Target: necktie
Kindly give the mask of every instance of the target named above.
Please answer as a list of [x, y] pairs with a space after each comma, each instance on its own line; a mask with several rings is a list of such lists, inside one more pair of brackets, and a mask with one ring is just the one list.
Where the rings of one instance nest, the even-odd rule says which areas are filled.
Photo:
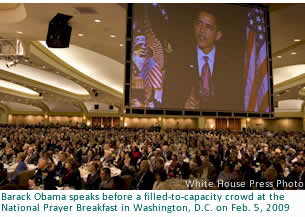
[[202, 66], [201, 77], [201, 86], [200, 84], [201, 90], [201, 96], [208, 97], [210, 94], [210, 74], [211, 76], [210, 68], [208, 62], [208, 56], [203, 56], [205, 63], [203, 67]]

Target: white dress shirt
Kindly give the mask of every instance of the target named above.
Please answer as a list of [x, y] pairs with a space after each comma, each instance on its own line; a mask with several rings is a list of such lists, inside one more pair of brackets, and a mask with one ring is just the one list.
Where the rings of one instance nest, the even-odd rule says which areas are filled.
[[211, 74], [211, 78], [213, 74], [214, 63], [215, 61], [216, 47], [214, 46], [213, 50], [208, 54], [203, 53], [203, 52], [197, 45], [197, 50], [198, 66], [199, 75], [201, 78], [201, 75], [202, 69], [205, 63], [204, 56], [208, 56], [208, 62]]

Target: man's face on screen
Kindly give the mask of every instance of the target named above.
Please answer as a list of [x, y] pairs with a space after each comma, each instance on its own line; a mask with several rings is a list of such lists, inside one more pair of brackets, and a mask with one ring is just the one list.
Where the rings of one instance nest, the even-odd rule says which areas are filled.
[[217, 31], [216, 21], [215, 16], [206, 12], [202, 11], [203, 12], [200, 12], [196, 21], [195, 22], [195, 36], [197, 43], [199, 47], [204, 53], [208, 54], [213, 48], [215, 44], [215, 41], [220, 39], [222, 35], [221, 31]]

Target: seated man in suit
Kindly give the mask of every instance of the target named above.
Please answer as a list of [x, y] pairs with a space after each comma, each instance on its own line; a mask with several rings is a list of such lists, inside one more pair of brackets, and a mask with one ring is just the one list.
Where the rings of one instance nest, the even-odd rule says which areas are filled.
[[84, 188], [87, 190], [97, 190], [101, 181], [100, 176], [99, 170], [99, 166], [96, 162], [92, 161], [88, 163], [88, 171], [89, 173], [86, 182], [84, 184]]
[[38, 152], [36, 152], [38, 151], [34, 152], [34, 148], [30, 146], [27, 151], [28, 154], [27, 155], [25, 159], [25, 163], [30, 164], [37, 164], [39, 156]]
[[102, 170], [101, 168], [100, 174], [101, 180], [100, 184], [98, 188], [98, 190], [114, 190], [115, 188], [114, 182], [112, 178], [111, 177], [111, 172], [109, 168], [103, 168]]
[[18, 164], [16, 168], [15, 175], [12, 177], [11, 182], [17, 184], [18, 184], [17, 181], [17, 175], [21, 172], [28, 169], [27, 166], [24, 161], [26, 157], [25, 153], [21, 152], [17, 154], [17, 156], [16, 160]]
[[55, 166], [56, 176], [62, 176], [65, 170], [65, 162], [67, 158], [66, 153], [61, 151], [59, 154], [59, 161], [57, 163], [56, 168]]
[[43, 186], [44, 190], [56, 190], [56, 181], [54, 177], [55, 177], [55, 168], [54, 170], [50, 167], [49, 169], [49, 164], [48, 159], [44, 158], [40, 158], [37, 165], [37, 169], [35, 170], [34, 174], [28, 182], [28, 184], [30, 188], [34, 188], [38, 186]]
[[[227, 44], [231, 42], [226, 41], [225, 47], [218, 44], [224, 36], [220, 22], [216, 17], [214, 11], [206, 9], [200, 9], [193, 21], [194, 41], [196, 45], [188, 44], [181, 44], [171, 56], [169, 60], [164, 87], [163, 104], [165, 108], [179, 108], [205, 110], [238, 110], [237, 106], [241, 106], [242, 78], [241, 73], [243, 69], [243, 58], [240, 58], [232, 60], [231, 53], [233, 54]], [[236, 47], [234, 53], [242, 53], [243, 50]]]
[[199, 169], [200, 177], [204, 180], [211, 182], [216, 182], [216, 170], [214, 166], [211, 162], [209, 162], [208, 156], [201, 155], [200, 157], [202, 164]]

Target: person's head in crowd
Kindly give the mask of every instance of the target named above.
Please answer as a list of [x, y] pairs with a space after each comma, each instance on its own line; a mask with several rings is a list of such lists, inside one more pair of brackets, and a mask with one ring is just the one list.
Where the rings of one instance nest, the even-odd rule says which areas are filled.
[[69, 170], [73, 168], [74, 165], [75, 167], [75, 160], [71, 157], [70, 157], [66, 159], [65, 164], [65, 168]]
[[37, 168], [41, 170], [43, 170], [47, 168], [48, 166], [48, 159], [44, 158], [41, 157], [38, 161]]
[[151, 145], [148, 145], [147, 148], [147, 150], [149, 154], [153, 152], [153, 149]]
[[99, 165], [94, 161], [90, 161], [88, 164], [88, 172], [93, 174], [96, 173], [99, 167]]
[[109, 150], [110, 148], [110, 144], [106, 143], [108, 144], [104, 144], [103, 149], [105, 150]]
[[184, 155], [187, 151], [187, 146], [186, 145], [182, 145], [181, 150], [181, 151]]
[[234, 169], [232, 175], [232, 179], [234, 182], [238, 182], [241, 181], [240, 170], [238, 169]]
[[180, 163], [180, 164], [184, 162], [184, 158], [182, 154], [179, 154], [178, 157], [178, 163]]
[[29, 148], [28, 146], [28, 150], [27, 152], [30, 156], [34, 151], [34, 149], [31, 145]]
[[251, 160], [251, 159], [248, 154], [244, 153], [242, 157], [242, 160], [241, 161], [243, 166], [250, 166]]
[[263, 152], [259, 152], [258, 155], [258, 160], [261, 161], [265, 161], [266, 159], [265, 153]]
[[276, 169], [270, 167], [270, 168], [267, 169], [264, 176], [265, 176], [267, 182], [271, 182], [275, 181], [277, 176], [277, 172]]
[[264, 148], [263, 152], [264, 150], [264, 153], [269, 153], [269, 150], [268, 145], [265, 145]]
[[267, 162], [265, 161], [261, 162], [260, 163], [260, 169], [263, 173], [264, 172], [268, 169], [269, 166]]
[[30, 145], [27, 143], [25, 143], [22, 148], [23, 151], [26, 152], [27, 152], [28, 149]]
[[160, 150], [158, 147], [154, 152], [153, 150], [153, 155], [155, 158], [159, 158], [160, 156]]
[[162, 147], [162, 151], [165, 152], [169, 151], [168, 150], [168, 146], [167, 145], [163, 145]]
[[157, 158], [156, 161], [156, 168], [157, 170], [164, 169], [164, 162], [162, 158]]
[[202, 156], [201, 154], [200, 158], [202, 162], [202, 166], [203, 168], [207, 168], [209, 165], [209, 161], [207, 157], [208, 156]]
[[125, 162], [129, 164], [130, 164], [131, 160], [133, 157], [132, 153], [130, 152], [126, 152], [125, 157]]
[[143, 155], [147, 155], [148, 151], [147, 153], [147, 147], [146, 146], [142, 146], [140, 150], [141, 154]]
[[111, 172], [109, 168], [102, 168], [100, 172], [100, 176], [102, 181], [105, 181], [111, 178]]
[[240, 145], [236, 145], [235, 148], [236, 151], [240, 151], [241, 148]]
[[279, 161], [276, 161], [273, 165], [273, 167], [277, 172], [278, 175], [283, 175], [284, 169], [284, 167], [283, 169]]
[[172, 162], [177, 162], [177, 155], [175, 154], [174, 153], [171, 157]]
[[89, 149], [87, 153], [88, 158], [90, 158], [94, 156], [93, 153], [92, 149]]
[[196, 159], [196, 155], [193, 155], [191, 158], [189, 165], [191, 170], [193, 170], [199, 167], [198, 166]]
[[232, 170], [232, 168], [230, 164], [225, 164], [224, 167], [224, 173], [227, 174], [231, 174]]
[[144, 174], [149, 170], [150, 166], [149, 165], [149, 161], [147, 160], [143, 160], [140, 165], [139, 172], [140, 174]]
[[16, 161], [19, 163], [20, 161], [24, 161], [26, 158], [26, 154], [23, 152], [19, 152], [17, 155]]
[[301, 174], [303, 170], [303, 163], [299, 162], [295, 162], [291, 165], [293, 165], [293, 169], [297, 174]]
[[124, 144], [122, 143], [120, 143], [118, 147], [120, 151], [121, 149], [121, 152], [124, 148]]
[[66, 160], [66, 156], [65, 152], [62, 151], [58, 153], [60, 154], [58, 155], [59, 157], [59, 161], [64, 162]]

